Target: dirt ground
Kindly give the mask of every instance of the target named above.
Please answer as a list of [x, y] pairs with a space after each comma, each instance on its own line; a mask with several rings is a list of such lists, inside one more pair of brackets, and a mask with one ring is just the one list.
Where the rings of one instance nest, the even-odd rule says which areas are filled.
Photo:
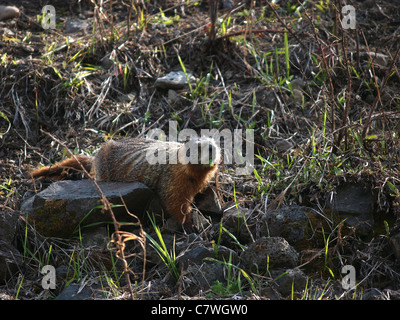
[[[248, 210], [298, 204], [312, 207], [322, 213], [329, 212], [329, 200], [338, 185], [348, 181], [366, 184], [374, 192], [374, 209], [380, 223], [364, 240], [350, 233], [344, 242], [336, 227], [331, 229], [335, 241], [329, 249], [329, 257], [351, 256], [359, 250], [375, 259], [363, 273], [370, 276], [369, 288], [398, 290], [398, 264], [389, 238], [398, 234], [400, 188], [399, 173], [399, 138], [400, 76], [399, 69], [400, 1], [350, 1], [355, 9], [356, 29], [343, 29], [342, 1], [279, 1], [276, 6], [265, 1], [113, 1], [0, 1], [0, 5], [13, 4], [21, 10], [20, 17], [0, 22], [0, 211], [18, 213], [23, 200], [44, 188], [49, 183], [26, 179], [26, 173], [40, 164], [48, 165], [67, 157], [67, 150], [52, 138], [52, 135], [76, 153], [92, 154], [105, 140], [146, 135], [153, 128], [167, 129], [170, 120], [177, 121], [179, 129], [254, 130], [255, 173], [244, 176], [235, 175], [233, 166], [225, 166], [219, 174], [221, 199], [224, 205], [236, 202]], [[183, 68], [193, 73], [199, 81], [191, 87], [175, 90], [157, 89], [154, 84], [158, 77]], [[41, 8], [50, 3], [56, 10], [56, 30], [42, 28]], [[5, 283], [3, 291], [15, 298], [21, 273]], [[67, 34], [66, 25], [71, 18], [87, 24], [81, 29]], [[26, 283], [20, 298], [32, 299], [34, 290]], [[332, 276], [326, 269], [316, 273], [322, 280]], [[217, 6], [215, 24], [211, 7], [214, 2]], [[354, 261], [360, 265], [365, 258], [358, 257]]]

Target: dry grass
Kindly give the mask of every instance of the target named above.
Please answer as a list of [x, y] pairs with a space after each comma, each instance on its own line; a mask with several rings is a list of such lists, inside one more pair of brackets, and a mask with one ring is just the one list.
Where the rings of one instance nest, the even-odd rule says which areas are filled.
[[[235, 1], [230, 9], [217, 8], [217, 1], [150, 1], [126, 1], [106, 2], [94, 0], [69, 4], [55, 3], [56, 9], [64, 19], [80, 14], [90, 22], [90, 28], [82, 34], [64, 35], [61, 26], [54, 30], [43, 31], [38, 23], [32, 5], [24, 1], [25, 11], [19, 20], [6, 23], [13, 36], [2, 35], [0, 78], [0, 140], [1, 209], [18, 210], [25, 192], [36, 190], [22, 178], [29, 167], [58, 160], [65, 155], [65, 149], [91, 153], [104, 139], [144, 135], [153, 128], [167, 129], [168, 120], [177, 120], [179, 128], [255, 129], [256, 175], [248, 177], [234, 176], [229, 165], [221, 175], [221, 191], [226, 202], [234, 200], [232, 181], [237, 189], [246, 184], [254, 192], [238, 194], [238, 201], [257, 212], [284, 204], [302, 203], [324, 212], [335, 186], [345, 181], [366, 182], [376, 193], [378, 214], [391, 223], [391, 233], [397, 229], [399, 213], [399, 104], [399, 31], [392, 24], [398, 17], [399, 4], [389, 1], [382, 6], [375, 5], [366, 11], [362, 3], [355, 3], [358, 26], [356, 30], [344, 30], [341, 25], [341, 1], [310, 1], [302, 7], [301, 2], [283, 1], [279, 7], [256, 1]], [[362, 282], [372, 285], [372, 279], [382, 273], [393, 279], [399, 277], [392, 260], [380, 260], [379, 252], [389, 246], [383, 235], [376, 234], [365, 242], [350, 236], [344, 239], [347, 248], [354, 246], [358, 251], [344, 253], [338, 244], [329, 252], [333, 256], [344, 255], [348, 262], [361, 263]], [[168, 93], [154, 88], [154, 79], [172, 70], [181, 70], [178, 55], [187, 69], [192, 71], [200, 80], [193, 88], [179, 91], [175, 102], [168, 98]], [[302, 95], [296, 99], [292, 80], [303, 78]], [[376, 58], [375, 51], [387, 55], [383, 62]], [[281, 148], [283, 140], [291, 143], [289, 149]], [[43, 134], [40, 128], [57, 138]], [[123, 238], [115, 241], [123, 246]]]

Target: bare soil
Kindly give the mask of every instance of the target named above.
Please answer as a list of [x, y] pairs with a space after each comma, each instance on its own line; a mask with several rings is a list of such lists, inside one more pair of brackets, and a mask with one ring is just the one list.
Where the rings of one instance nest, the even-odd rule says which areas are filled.
[[[340, 228], [331, 230], [334, 240], [329, 247], [329, 257], [354, 262], [366, 291], [375, 288], [398, 292], [399, 266], [389, 239], [398, 233], [399, 194], [399, 130], [400, 82], [399, 63], [400, 1], [350, 1], [355, 8], [357, 25], [355, 30], [341, 28], [341, 1], [309, 1], [301, 8], [297, 1], [280, 1], [276, 7], [262, 1], [232, 1], [233, 7], [225, 7], [222, 1], [216, 1], [218, 5], [215, 35], [212, 29], [209, 1], [134, 1], [134, 7], [127, 1], [104, 2], [100, 7], [100, 1], [32, 1], [16, 0], [11, 2], [21, 10], [20, 17], [0, 22], [0, 210], [17, 214], [24, 199], [44, 188], [48, 184], [27, 179], [25, 173], [41, 164], [48, 165], [68, 156], [67, 151], [46, 133], [51, 134], [76, 153], [93, 153], [106, 139], [143, 136], [154, 128], [167, 130], [170, 119], [178, 122], [178, 128], [205, 129], [254, 129], [255, 165], [257, 175], [237, 176], [229, 165], [221, 171], [217, 188], [224, 206], [237, 202], [242, 207], [256, 212], [294, 204], [308, 205], [325, 215], [329, 210], [329, 200], [337, 186], [346, 181], [366, 184], [374, 192], [376, 217], [380, 224], [369, 237], [361, 239], [354, 233], [340, 234]], [[172, 93], [154, 87], [155, 80], [173, 70], [183, 70], [178, 55], [187, 70], [204, 82]], [[37, 287], [41, 277], [33, 271], [36, 265], [26, 275], [19, 298], [32, 299], [53, 297]], [[310, 272], [323, 289], [328, 279], [337, 282], [341, 275], [333, 276], [312, 257]], [[56, 30], [44, 30], [38, 17], [46, 3], [56, 8]], [[10, 297], [15, 297], [24, 271], [20, 269], [0, 290]], [[79, 32], [65, 34], [65, 24], [70, 18], [87, 22], [89, 27]], [[177, 298], [182, 292], [175, 286], [166, 296]], [[295, 78], [303, 82], [296, 93], [290, 85]], [[149, 278], [159, 276], [155, 268], [147, 274]], [[315, 251], [326, 248], [308, 248], [310, 256]], [[65, 258], [72, 254], [68, 247], [63, 253]], [[327, 298], [336, 298], [333, 288]], [[40, 239], [51, 244], [51, 239]], [[294, 11], [300, 7], [300, 16]]]

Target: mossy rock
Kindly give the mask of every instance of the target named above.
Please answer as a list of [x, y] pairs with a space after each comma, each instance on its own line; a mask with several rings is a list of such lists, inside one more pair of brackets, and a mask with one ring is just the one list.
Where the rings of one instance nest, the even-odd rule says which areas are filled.
[[285, 238], [296, 250], [300, 251], [304, 249], [311, 248], [321, 245], [323, 245], [323, 238], [320, 231], [323, 224], [323, 218], [310, 208], [303, 206], [289, 206], [270, 211], [268, 211], [263, 219], [263, 223], [266, 225], [264, 233], [267, 232], [269, 236]]

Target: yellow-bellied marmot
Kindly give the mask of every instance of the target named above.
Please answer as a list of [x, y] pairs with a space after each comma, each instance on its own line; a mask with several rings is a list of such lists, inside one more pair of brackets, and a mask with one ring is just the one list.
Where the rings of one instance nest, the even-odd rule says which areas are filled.
[[65, 169], [71, 169], [82, 170], [79, 161], [95, 180], [100, 181], [142, 182], [158, 194], [168, 213], [187, 228], [192, 226], [191, 212], [192, 208], [191, 204], [196, 194], [202, 191], [216, 174], [221, 155], [220, 150], [212, 138], [202, 138], [190, 139], [187, 143], [167, 142], [157, 140], [137, 138], [132, 138], [116, 141], [110, 140], [99, 149], [95, 157], [83, 155], [76, 156], [77, 160], [72, 157], [50, 166], [39, 168], [29, 173], [32, 178], [44, 176], [57, 176]]

